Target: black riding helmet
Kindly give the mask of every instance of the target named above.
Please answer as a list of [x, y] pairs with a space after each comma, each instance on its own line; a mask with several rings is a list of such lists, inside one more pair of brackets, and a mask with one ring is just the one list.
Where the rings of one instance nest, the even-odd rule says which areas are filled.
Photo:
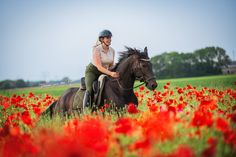
[[112, 37], [112, 35], [111, 31], [107, 30], [104, 30], [100, 32], [99, 35], [99, 39], [103, 37]]

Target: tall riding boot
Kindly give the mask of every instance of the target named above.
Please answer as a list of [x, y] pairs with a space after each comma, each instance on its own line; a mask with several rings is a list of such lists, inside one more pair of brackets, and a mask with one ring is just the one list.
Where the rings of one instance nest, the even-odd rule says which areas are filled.
[[91, 106], [91, 95], [89, 91], [86, 91], [84, 95], [83, 104], [83, 109], [84, 111], [85, 107], [87, 107]]

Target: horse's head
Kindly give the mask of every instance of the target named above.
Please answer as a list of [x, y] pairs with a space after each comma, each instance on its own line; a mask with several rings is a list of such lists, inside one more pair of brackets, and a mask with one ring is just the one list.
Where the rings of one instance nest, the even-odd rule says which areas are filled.
[[136, 54], [132, 55], [133, 59], [132, 69], [133, 73], [136, 78], [137, 79], [141, 81], [145, 82], [147, 88], [151, 90], [154, 90], [157, 86], [156, 79], [153, 72], [152, 67], [152, 63], [151, 65], [150, 58], [148, 56], [148, 52], [147, 47], [145, 47], [143, 52], [135, 53]]

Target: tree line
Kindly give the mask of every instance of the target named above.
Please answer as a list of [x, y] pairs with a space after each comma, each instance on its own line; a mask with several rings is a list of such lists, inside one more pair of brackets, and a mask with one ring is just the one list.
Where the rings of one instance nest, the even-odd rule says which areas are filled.
[[[153, 71], [157, 79], [161, 79], [172, 78], [189, 77], [200, 76], [215, 75], [222, 74], [222, 67], [229, 65], [231, 62], [231, 60], [224, 49], [219, 47], [206, 47], [193, 52], [185, 53], [180, 53], [175, 51], [173, 52], [165, 52], [159, 55], [157, 55], [151, 58], [151, 61], [153, 65]], [[26, 82], [22, 79], [19, 79], [14, 81], [10, 80], [5, 80], [0, 82], [0, 89], [9, 89], [16, 88], [29, 87], [38, 86], [46, 83], [46, 81]], [[72, 81], [67, 77], [65, 77], [59, 81], [50, 82], [53, 83], [63, 82], [68, 83]]]
[[32, 87], [39, 86], [39, 85], [44, 83], [47, 81], [37, 81], [33, 82], [27, 81], [26, 82], [22, 79], [17, 79], [19, 80], [5, 80], [0, 82], [0, 89], [10, 89], [17, 88]]
[[[69, 77], [65, 77], [60, 80], [48, 81], [50, 82], [42, 81], [26, 81], [26, 83], [23, 79], [13, 80], [5, 80], [0, 82], [0, 89], [11, 89], [18, 88], [31, 87], [35, 87], [45, 85], [58, 85], [63, 83], [64, 84], [68, 84], [72, 82], [70, 78]], [[74, 82], [78, 82], [77, 79], [76, 81], [72, 81]]]
[[193, 52], [185, 53], [180, 53], [175, 51], [173, 52], [165, 52], [159, 55], [155, 56], [151, 58], [151, 61], [153, 65], [153, 70], [156, 77], [156, 78], [161, 79], [171, 78], [190, 77], [200, 76], [215, 75], [222, 74], [222, 67], [229, 65], [231, 61], [230, 57], [226, 54], [226, 52], [223, 48], [217, 47], [208, 47], [200, 49], [199, 49]]

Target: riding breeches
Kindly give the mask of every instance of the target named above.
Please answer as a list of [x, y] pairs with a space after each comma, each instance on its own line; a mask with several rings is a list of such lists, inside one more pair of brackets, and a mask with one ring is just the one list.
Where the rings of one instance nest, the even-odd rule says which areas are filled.
[[92, 93], [92, 85], [94, 81], [98, 79], [98, 77], [103, 73], [99, 71], [96, 66], [94, 66], [91, 62], [87, 67], [86, 65], [85, 77], [86, 91], [89, 91], [89, 93]]

